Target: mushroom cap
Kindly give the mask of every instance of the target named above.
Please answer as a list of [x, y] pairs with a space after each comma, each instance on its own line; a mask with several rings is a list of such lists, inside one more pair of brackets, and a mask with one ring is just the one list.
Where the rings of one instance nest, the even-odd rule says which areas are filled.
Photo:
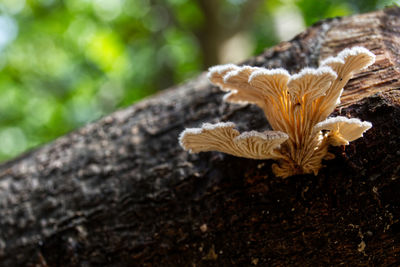
[[309, 68], [305, 68], [296, 74], [292, 75], [288, 83], [288, 90], [293, 102], [300, 102], [303, 97], [306, 96], [311, 100], [315, 99], [325, 94], [326, 91], [334, 80], [337, 78], [336, 73], [329, 67], [325, 66], [317, 69]]
[[363, 121], [363, 122], [356, 118], [351, 118], [351, 119], [341, 116], [337, 116], [339, 117], [334, 117], [327, 119], [324, 121], [320, 122], [314, 126], [314, 131], [329, 130], [330, 132], [328, 136], [335, 142], [331, 145], [348, 145], [348, 143], [357, 139], [363, 136], [363, 133], [370, 129], [372, 126], [371, 122]]
[[179, 138], [179, 142], [180, 146], [191, 153], [196, 153], [201, 152], [218, 150], [219, 147], [223, 145], [223, 142], [228, 142], [235, 137], [239, 135], [238, 131], [234, 129], [235, 124], [231, 122], [222, 122], [214, 124], [208, 123], [204, 123], [201, 128], [187, 128], [180, 134]]
[[253, 87], [249, 85], [248, 80], [251, 73], [260, 69], [259, 67], [244, 66], [240, 67], [232, 64], [222, 65], [213, 67], [209, 69], [208, 77], [210, 81], [214, 84], [219, 86], [221, 90], [229, 93], [225, 94], [223, 100], [227, 102], [238, 103], [251, 103], [256, 104], [262, 108], [264, 108], [265, 104], [263, 101], [263, 95]]
[[258, 105], [262, 108], [264, 105], [263, 100], [263, 96], [261, 92], [257, 90], [248, 83], [249, 76], [255, 71], [261, 69], [257, 67], [244, 66], [228, 72], [224, 74], [223, 80], [224, 84], [222, 86], [226, 88], [229, 88], [230, 92], [224, 96], [224, 101], [236, 103], [253, 103]]
[[342, 51], [335, 57], [329, 57], [321, 62], [320, 66], [328, 66], [332, 68], [336, 72], [337, 72], [340, 77], [345, 76], [351, 76], [355, 71], [359, 71], [369, 66], [375, 62], [375, 55], [367, 49], [363, 47], [355, 46], [357, 47], [347, 48]]
[[365, 68], [372, 64], [375, 60], [375, 55], [366, 49], [362, 47], [354, 47], [352, 48], [346, 48], [335, 57], [329, 57], [321, 62], [321, 67], [327, 66], [331, 67], [337, 74], [336, 80], [334, 81], [326, 92], [326, 95], [319, 100], [318, 107], [321, 113], [317, 121], [320, 121], [327, 117], [333, 111], [336, 106], [340, 104], [340, 98], [343, 91], [343, 88], [352, 77], [355, 72]]
[[228, 74], [227, 72], [223, 78], [223, 79], [225, 83], [248, 83], [249, 76], [255, 71], [262, 69], [258, 67], [246, 66], [241, 66], [243, 67], [238, 67], [237, 69], [229, 71]]
[[286, 92], [287, 88], [287, 83], [291, 75], [285, 69], [279, 68], [277, 69], [260, 69], [253, 72], [249, 77], [248, 81], [250, 85], [254, 87], [265, 95], [265, 96], [269, 96], [274, 98], [278, 98], [282, 93]]
[[180, 145], [191, 153], [195, 153], [209, 151], [218, 151], [241, 157], [256, 159], [261, 159], [278, 158], [279, 154], [275, 150], [284, 142], [288, 139], [288, 135], [282, 132], [274, 131], [257, 132], [255, 131], [245, 132], [241, 134], [236, 130], [232, 128], [236, 126], [230, 122], [225, 123], [210, 124], [208, 123], [203, 124], [202, 128], [190, 128], [182, 132], [179, 138]]
[[366, 48], [358, 46], [356, 46], [351, 48], [347, 48], [343, 50], [338, 54], [338, 58], [339, 58], [343, 59], [346, 63], [353, 60], [356, 61], [359, 66], [362, 66], [361, 70], [362, 69], [367, 67], [374, 63], [375, 61], [376, 56]]
[[224, 87], [224, 83], [223, 79], [224, 75], [230, 71], [235, 70], [237, 70], [239, 67], [233, 64], [226, 64], [224, 65], [220, 65], [209, 68], [208, 72], [207, 77], [211, 83], [216, 84], [214, 85], [220, 86], [222, 90], [227, 91], [230, 89]]

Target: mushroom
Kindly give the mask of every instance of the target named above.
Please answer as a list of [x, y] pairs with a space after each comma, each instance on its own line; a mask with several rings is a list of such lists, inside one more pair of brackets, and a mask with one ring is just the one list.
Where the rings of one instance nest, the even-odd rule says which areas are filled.
[[192, 153], [208, 151], [218, 151], [241, 157], [256, 159], [273, 159], [279, 161], [271, 167], [275, 175], [284, 178], [297, 174], [303, 174], [312, 173], [316, 175], [322, 166], [322, 159], [330, 160], [335, 156], [327, 151], [329, 146], [347, 145], [352, 141], [362, 136], [364, 132], [372, 127], [371, 123], [344, 117], [327, 118], [339, 103], [344, 86], [355, 72], [367, 67], [374, 62], [375, 56], [365, 48], [359, 47], [342, 50], [336, 57], [326, 58], [318, 69], [306, 68], [291, 76], [285, 69], [267, 69], [258, 67], [244, 66], [240, 67], [232, 64], [223, 65], [210, 68], [208, 76], [209, 80], [227, 93], [224, 97], [224, 101], [235, 103], [250, 103], [258, 105], [264, 112], [273, 130], [262, 132], [251, 131], [240, 134], [233, 123], [227, 122], [212, 124], [206, 123], [200, 128], [187, 129], [181, 133], [179, 141], [182, 147]]
[[329, 130], [328, 138], [330, 139], [330, 144], [334, 146], [347, 145], [351, 142], [361, 137], [363, 137], [363, 133], [371, 128], [372, 124], [369, 122], [363, 122], [356, 118], [351, 118], [351, 119], [341, 116], [333, 117], [319, 123], [314, 126], [315, 131]]
[[221, 65], [215, 66], [210, 68], [207, 76], [210, 81], [214, 84], [220, 86], [221, 89], [225, 91], [227, 91], [228, 90], [224, 90], [224, 83], [223, 78], [226, 73], [230, 71], [239, 69], [239, 67], [233, 64], [224, 64], [226, 65]]
[[336, 106], [340, 104], [340, 97], [343, 91], [343, 88], [351, 78], [355, 72], [362, 70], [369, 66], [375, 62], [375, 55], [365, 48], [363, 47], [354, 47], [350, 49], [348, 47], [342, 51], [335, 57], [329, 57], [321, 62], [321, 66], [327, 66], [332, 67], [333, 71], [337, 73], [337, 77], [330, 87], [327, 91], [325, 96], [317, 103], [317, 107], [315, 107], [319, 109], [319, 114], [320, 114], [318, 122], [323, 120], [327, 117], [332, 113]]
[[211, 82], [215, 84], [220, 86], [221, 90], [229, 92], [224, 96], [223, 100], [227, 102], [236, 103], [251, 103], [256, 104], [262, 108], [265, 108], [265, 103], [262, 94], [253, 88], [249, 85], [248, 80], [249, 76], [255, 71], [259, 70], [261, 68], [246, 66], [242, 67], [238, 67], [231, 64], [226, 65], [218, 66], [210, 68], [208, 77]]
[[251, 131], [240, 134], [237, 130], [233, 129], [236, 124], [229, 122], [225, 123], [210, 124], [208, 123], [203, 124], [201, 128], [191, 128], [187, 129], [181, 133], [179, 140], [182, 147], [191, 153], [195, 153], [209, 151], [218, 151], [241, 157], [256, 159], [276, 159], [280, 157], [279, 153], [276, 151], [280, 146], [280, 144], [287, 140], [288, 136], [284, 133], [277, 131], [269, 131], [261, 132]]

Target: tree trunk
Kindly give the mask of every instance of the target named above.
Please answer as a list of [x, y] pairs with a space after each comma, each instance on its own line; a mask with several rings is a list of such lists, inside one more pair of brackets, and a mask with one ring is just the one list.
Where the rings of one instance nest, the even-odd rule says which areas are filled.
[[50, 144], [0, 166], [0, 265], [5, 266], [174, 266], [323, 265], [398, 265], [400, 261], [400, 94], [399, 90], [400, 36], [400, 8], [394, 7], [382, 11], [349, 17], [330, 19], [318, 23], [289, 42], [284, 42], [245, 63], [270, 68], [283, 67], [294, 73], [306, 66], [315, 67], [321, 59], [334, 55], [346, 47], [365, 46], [377, 56], [376, 63], [352, 79], [345, 88], [341, 107], [334, 112], [372, 122], [373, 126], [365, 135], [345, 148], [331, 148], [336, 158], [325, 163], [318, 176], [308, 175], [295, 176], [284, 180], [273, 176], [270, 161], [259, 161], [239, 158], [216, 152], [189, 154], [178, 146], [178, 135], [186, 127], [197, 127], [203, 122], [234, 121], [241, 130], [261, 130], [269, 127], [260, 109], [253, 105], [237, 105], [222, 103], [222, 92], [208, 83], [205, 74], [177, 88], [168, 90], [58, 139]]

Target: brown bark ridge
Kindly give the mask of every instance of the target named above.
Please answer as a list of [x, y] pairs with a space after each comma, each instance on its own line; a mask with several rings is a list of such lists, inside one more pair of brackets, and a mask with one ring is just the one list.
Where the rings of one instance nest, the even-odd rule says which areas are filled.
[[372, 13], [326, 20], [316, 24], [289, 42], [284, 42], [247, 61], [246, 64], [269, 67], [284, 67], [293, 73], [306, 66], [316, 66], [318, 61], [347, 47], [364, 46], [377, 55], [376, 63], [352, 79], [346, 87], [341, 107], [334, 112], [370, 121], [375, 125], [360, 139], [343, 148], [331, 149], [337, 158], [326, 162], [318, 176], [309, 175], [295, 176], [284, 180], [274, 177], [271, 171], [271, 161], [259, 161], [239, 158], [216, 152], [189, 154], [179, 147], [177, 137], [185, 127], [195, 127], [203, 122], [234, 121], [241, 130], [261, 130], [269, 127], [260, 109], [252, 105], [238, 105], [222, 103], [222, 93], [207, 82], [205, 75], [110, 115], [37, 150], [0, 166], [0, 266], [161, 266], [340, 265], [399, 265], [400, 261], [400, 91], [400, 8], [394, 7]]

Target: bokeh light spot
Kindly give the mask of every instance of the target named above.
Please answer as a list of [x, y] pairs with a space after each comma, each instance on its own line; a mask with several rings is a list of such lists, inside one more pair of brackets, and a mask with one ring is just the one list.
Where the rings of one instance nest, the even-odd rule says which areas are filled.
[[119, 16], [122, 10], [122, 5], [121, 0], [94, 0], [93, 3], [94, 10], [97, 15], [102, 19], [108, 21], [112, 20]]
[[21, 129], [16, 127], [9, 127], [0, 130], [0, 153], [10, 156], [13, 156], [18, 154], [25, 150], [27, 144], [25, 136]]
[[18, 27], [16, 22], [12, 17], [5, 15], [1, 15], [0, 18], [0, 53], [5, 47], [5, 46], [12, 42], [16, 37], [18, 32]]

